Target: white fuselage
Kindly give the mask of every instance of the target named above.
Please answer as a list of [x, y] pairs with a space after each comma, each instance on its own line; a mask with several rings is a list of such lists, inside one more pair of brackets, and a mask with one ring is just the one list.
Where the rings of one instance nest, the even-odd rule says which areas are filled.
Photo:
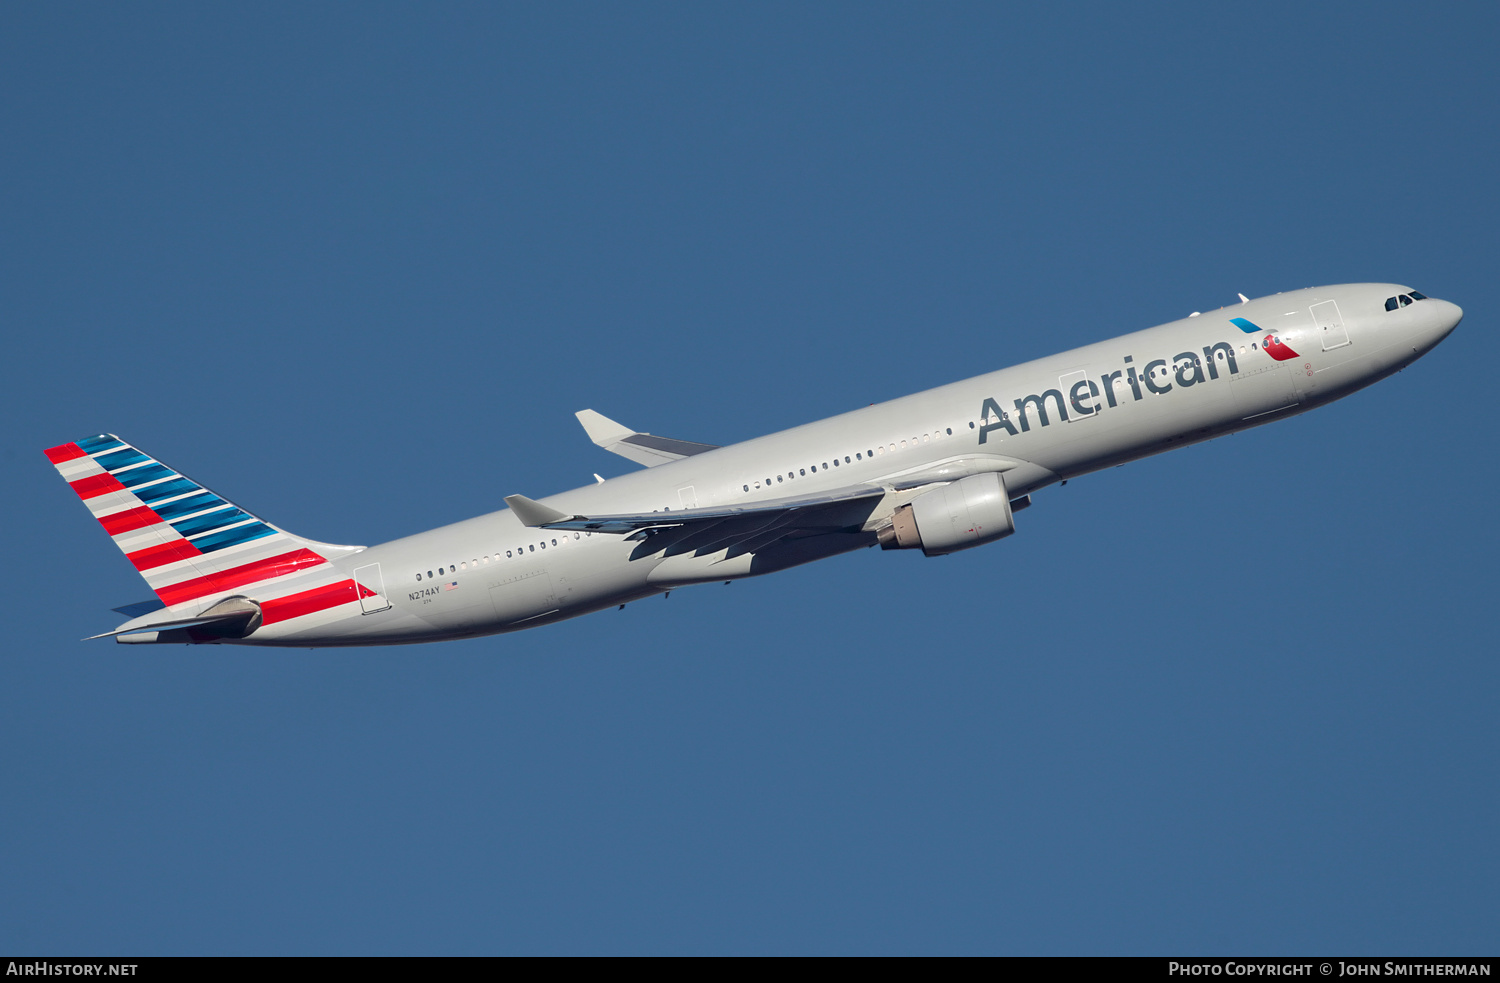
[[[1448, 334], [1463, 314], [1455, 305], [1432, 298], [1387, 312], [1384, 301], [1409, 289], [1391, 284], [1356, 284], [1283, 293], [1137, 332], [550, 496], [541, 503], [572, 516], [755, 506], [759, 503], [862, 485], [885, 489], [885, 497], [855, 513], [847, 526], [727, 557], [721, 552], [641, 555], [638, 539], [615, 534], [527, 527], [507, 509], [382, 544], [337, 561], [342, 576], [377, 563], [388, 607], [367, 613], [344, 608], [266, 626], [238, 643], [304, 646], [402, 643], [503, 632], [571, 617], [689, 584], [756, 575], [873, 544], [898, 507], [947, 480], [974, 470], [1004, 470], [1004, 486], [1016, 501], [1052, 483], [1304, 411], [1370, 384], [1414, 361]], [[1230, 319], [1240, 319], [1260, 330], [1246, 330]]]

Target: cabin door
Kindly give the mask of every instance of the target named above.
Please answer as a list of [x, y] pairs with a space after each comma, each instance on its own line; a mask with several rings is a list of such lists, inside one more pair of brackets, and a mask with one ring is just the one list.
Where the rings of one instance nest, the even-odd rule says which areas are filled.
[[379, 562], [357, 568], [353, 575], [361, 606], [362, 614], [370, 614], [388, 610], [391, 605], [385, 594]]
[[1351, 344], [1335, 300], [1329, 300], [1312, 306], [1310, 310], [1314, 321], [1314, 330], [1321, 339], [1323, 351], [1327, 351]]

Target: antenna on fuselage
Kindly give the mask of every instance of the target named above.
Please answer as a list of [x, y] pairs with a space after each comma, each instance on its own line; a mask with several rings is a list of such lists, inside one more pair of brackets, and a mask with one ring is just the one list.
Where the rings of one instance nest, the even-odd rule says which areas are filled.
[[1249, 299], [1242, 292], [1237, 294], [1242, 304], [1245, 304], [1249, 303]]

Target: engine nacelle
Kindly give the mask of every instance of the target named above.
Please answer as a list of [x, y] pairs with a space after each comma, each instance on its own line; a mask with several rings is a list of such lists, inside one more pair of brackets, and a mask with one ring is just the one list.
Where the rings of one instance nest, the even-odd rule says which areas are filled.
[[927, 556], [941, 555], [981, 545], [1006, 537], [1015, 531], [1013, 509], [1003, 478], [999, 473], [989, 472], [969, 476], [919, 496], [910, 503], [896, 510], [891, 525], [878, 533], [881, 545], [884, 549], [921, 548]]

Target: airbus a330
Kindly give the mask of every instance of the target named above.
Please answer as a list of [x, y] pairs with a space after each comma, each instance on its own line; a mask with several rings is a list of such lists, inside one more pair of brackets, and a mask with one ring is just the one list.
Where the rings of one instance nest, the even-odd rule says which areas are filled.
[[694, 584], [733, 581], [876, 545], [940, 555], [992, 543], [1015, 532], [1015, 515], [1040, 490], [1070, 478], [1298, 414], [1370, 385], [1412, 363], [1444, 339], [1463, 318], [1459, 307], [1396, 284], [1353, 284], [1300, 290], [1259, 298], [733, 445], [718, 446], [639, 433], [588, 409], [576, 414], [593, 443], [640, 464], [644, 469], [538, 500], [512, 494], [506, 509], [371, 547], [331, 545], [295, 536], [239, 507], [116, 436], [100, 434], [50, 448], [45, 454], [156, 594], [155, 601], [114, 609], [131, 619], [103, 635], [122, 643], [220, 643], [309, 647], [413, 643], [496, 634], [547, 624]]

